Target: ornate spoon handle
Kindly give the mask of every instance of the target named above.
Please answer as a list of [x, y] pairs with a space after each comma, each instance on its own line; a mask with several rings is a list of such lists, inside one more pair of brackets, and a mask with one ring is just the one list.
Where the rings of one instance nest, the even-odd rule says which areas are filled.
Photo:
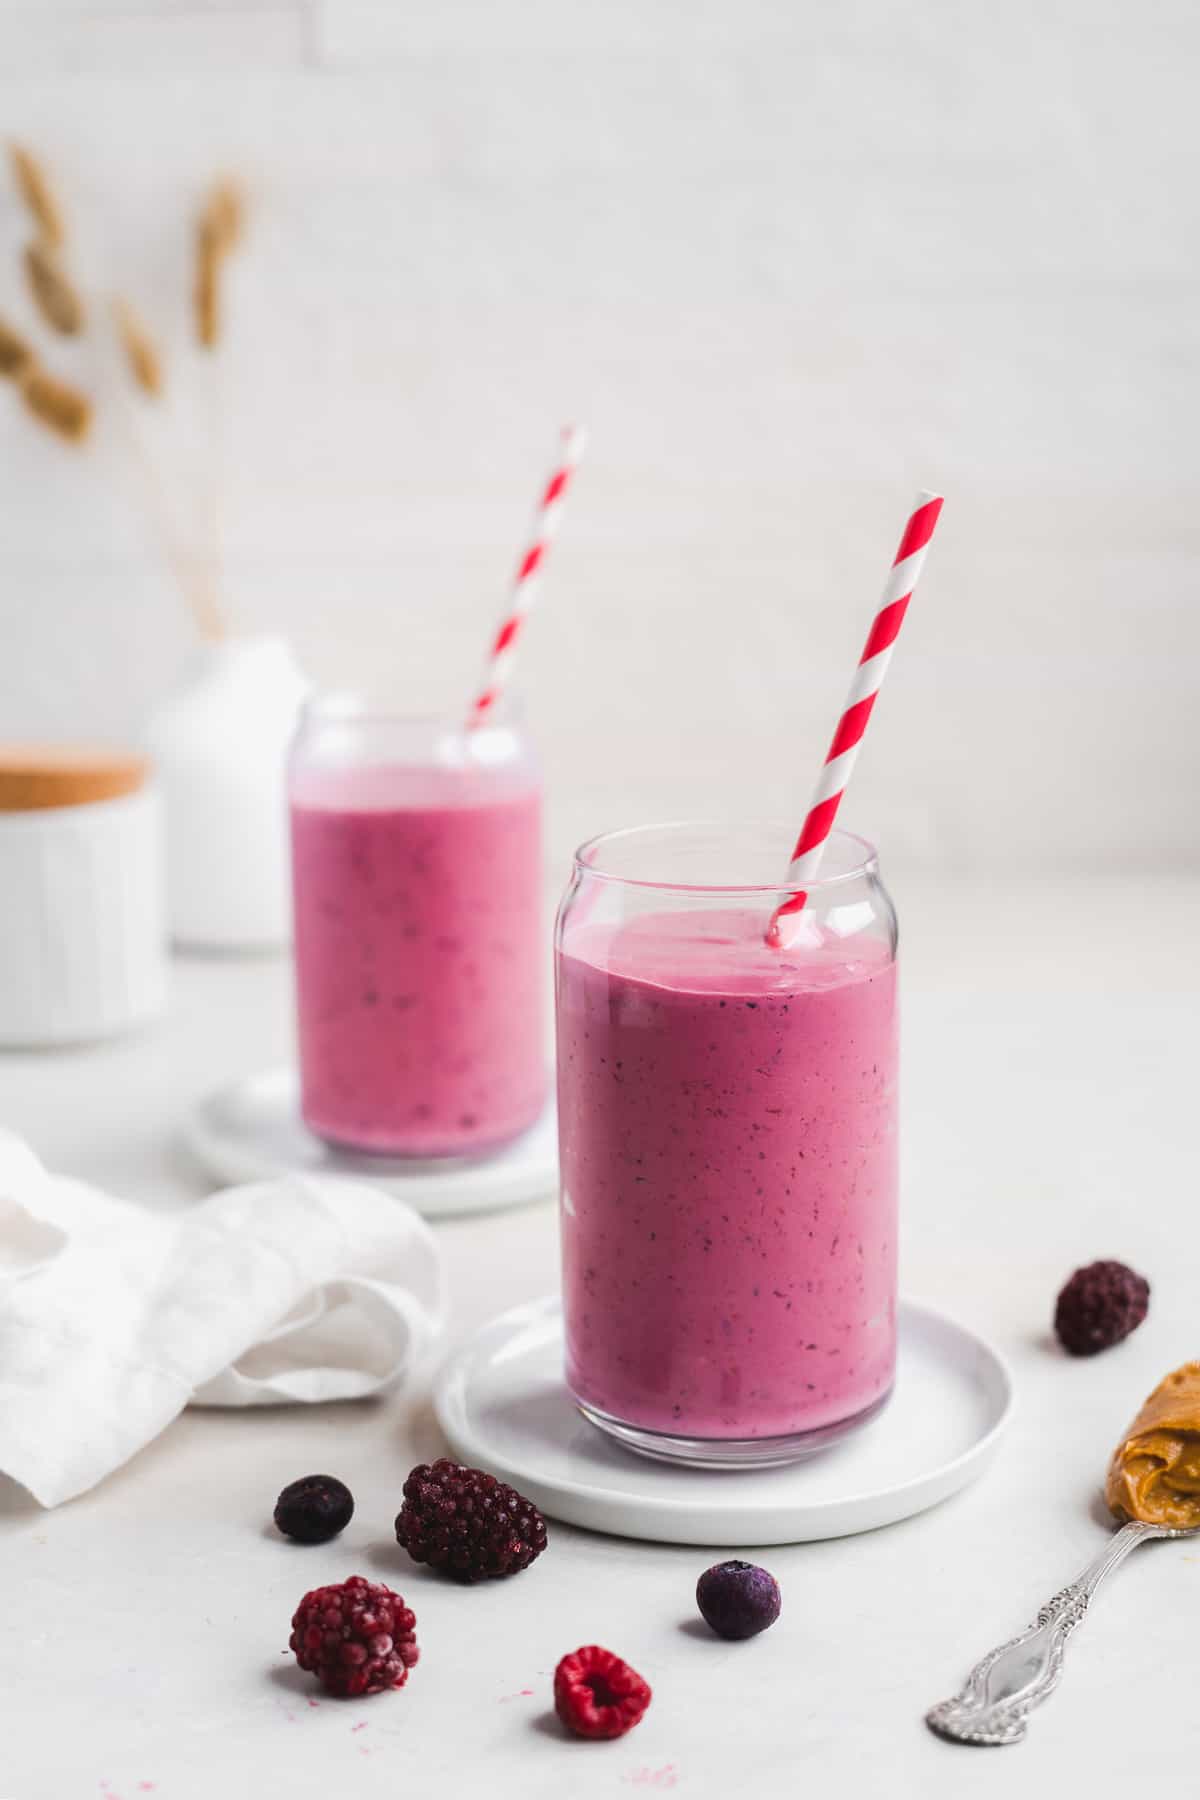
[[988, 1653], [973, 1669], [957, 1696], [934, 1707], [925, 1717], [934, 1733], [960, 1742], [991, 1746], [1014, 1744], [1026, 1736], [1028, 1714], [1054, 1691], [1060, 1678], [1066, 1639], [1083, 1618], [1098, 1587], [1138, 1545], [1150, 1538], [1189, 1534], [1158, 1525], [1132, 1522], [1121, 1527], [1073, 1583], [1056, 1593], [1041, 1609], [1033, 1623], [1016, 1638]]

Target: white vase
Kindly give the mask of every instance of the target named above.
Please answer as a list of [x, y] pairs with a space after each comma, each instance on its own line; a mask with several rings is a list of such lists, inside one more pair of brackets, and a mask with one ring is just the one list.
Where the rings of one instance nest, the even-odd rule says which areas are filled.
[[152, 714], [146, 737], [162, 791], [165, 816], [168, 916], [171, 938], [183, 948], [261, 952], [282, 947], [289, 940], [291, 915], [286, 800], [286, 757], [299, 710], [310, 688], [288, 644], [276, 637], [230, 638], [199, 647], [178, 686]]

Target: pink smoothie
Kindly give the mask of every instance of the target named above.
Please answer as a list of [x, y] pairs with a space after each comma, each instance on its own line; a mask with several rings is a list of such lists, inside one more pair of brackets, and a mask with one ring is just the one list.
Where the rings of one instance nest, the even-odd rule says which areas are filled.
[[529, 766], [488, 768], [370, 766], [302, 770], [293, 785], [292, 832], [298, 1013], [303, 1115], [310, 1128], [327, 1140], [373, 1151], [419, 1156], [472, 1154], [513, 1139], [536, 1120], [546, 1097], [542, 988], [540, 780]]
[[765, 915], [732, 909], [648, 914], [617, 927], [583, 923], [568, 931], [558, 962], [559, 1101], [562, 1154], [562, 1223], [568, 1383], [579, 1399], [621, 1421], [655, 1431], [710, 1439], [776, 1437], [828, 1427], [867, 1410], [890, 1390], [895, 1362], [897, 998], [890, 948], [875, 939], [819, 937], [807, 948], [778, 952], [762, 943]]

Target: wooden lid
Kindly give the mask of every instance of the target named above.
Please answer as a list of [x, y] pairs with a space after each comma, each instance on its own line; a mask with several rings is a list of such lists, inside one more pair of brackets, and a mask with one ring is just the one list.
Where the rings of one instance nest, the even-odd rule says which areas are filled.
[[0, 812], [31, 811], [90, 804], [114, 799], [138, 791], [147, 777], [146, 759], [107, 750], [73, 746], [21, 745], [0, 745]]

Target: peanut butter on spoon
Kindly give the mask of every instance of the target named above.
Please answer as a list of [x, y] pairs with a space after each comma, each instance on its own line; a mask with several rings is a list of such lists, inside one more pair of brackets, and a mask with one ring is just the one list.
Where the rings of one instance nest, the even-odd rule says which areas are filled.
[[1200, 1527], [1200, 1362], [1189, 1362], [1167, 1376], [1148, 1397], [1113, 1456], [1106, 1483], [1106, 1502], [1117, 1517], [1180, 1528]]

